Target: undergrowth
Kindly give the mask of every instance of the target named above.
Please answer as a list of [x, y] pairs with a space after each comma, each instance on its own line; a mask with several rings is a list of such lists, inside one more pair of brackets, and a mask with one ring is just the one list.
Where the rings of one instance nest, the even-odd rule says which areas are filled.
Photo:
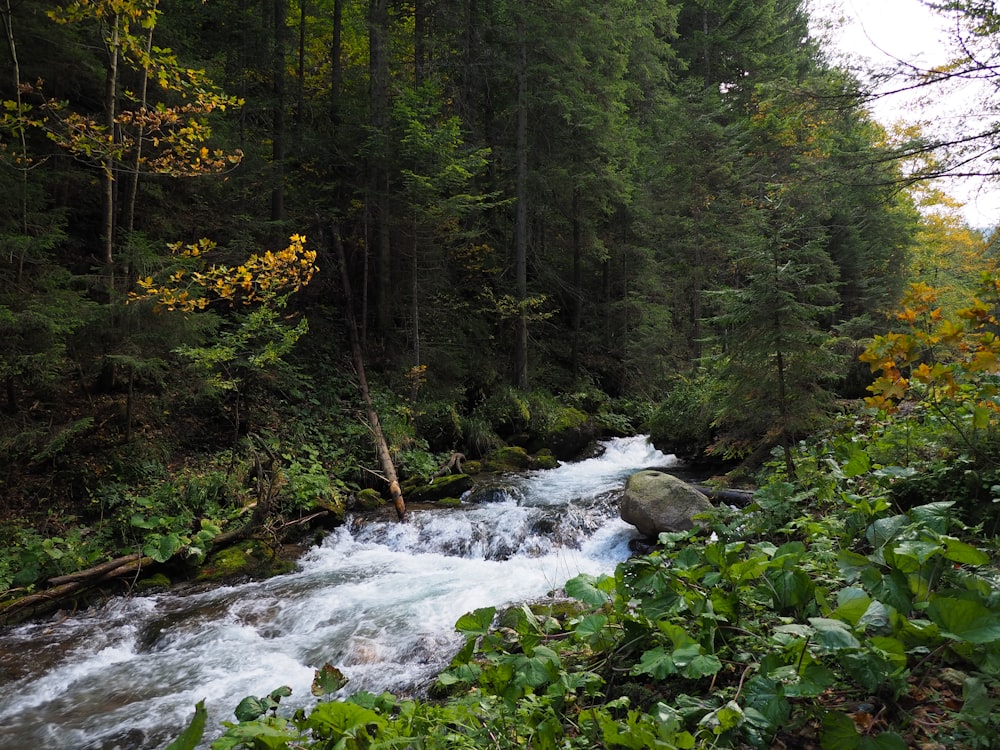
[[[569, 604], [476, 610], [457, 621], [466, 643], [438, 679], [431, 699], [415, 700], [365, 693], [344, 696], [344, 681], [332, 665], [318, 671], [313, 692], [322, 699], [313, 709], [284, 716], [279, 707], [287, 688], [245, 700], [211, 748], [552, 748], [820, 748], [824, 750], [886, 750], [994, 747], [1000, 719], [1000, 588], [988, 543], [966, 524], [954, 501], [935, 500], [904, 508], [892, 502], [896, 485], [910, 476], [911, 468], [880, 463], [857, 437], [838, 436], [799, 449], [797, 478], [782, 477], [779, 467], [742, 513], [721, 510], [706, 519], [706, 532], [661, 534], [657, 551], [621, 563], [612, 575], [575, 577], [564, 585]], [[199, 703], [191, 725], [169, 748], [194, 750], [203, 739], [206, 711]]]

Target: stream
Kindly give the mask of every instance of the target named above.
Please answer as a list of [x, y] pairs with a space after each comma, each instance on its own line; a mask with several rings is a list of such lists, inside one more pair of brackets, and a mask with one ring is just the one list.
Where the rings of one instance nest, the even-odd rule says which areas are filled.
[[282, 684], [292, 687], [292, 696], [282, 701], [283, 711], [315, 702], [309, 691], [315, 669], [329, 661], [350, 679], [345, 691], [413, 693], [430, 682], [462, 644], [453, 626], [461, 615], [479, 607], [506, 604], [542, 596], [578, 573], [608, 573], [629, 554], [628, 543], [638, 533], [618, 518], [617, 503], [626, 478], [638, 469], [675, 463], [640, 436], [603, 441], [603, 455], [549, 470], [502, 477], [460, 507], [411, 511], [405, 523], [351, 520], [301, 557], [294, 572], [263, 581], [129, 598], [119, 597], [64, 619], [57, 618], [0, 630], [0, 749], [9, 750], [137, 750], [163, 747], [189, 723], [196, 702], [204, 699], [209, 712], [208, 737], [219, 735], [221, 721], [235, 721], [232, 711], [246, 695], [265, 695]]

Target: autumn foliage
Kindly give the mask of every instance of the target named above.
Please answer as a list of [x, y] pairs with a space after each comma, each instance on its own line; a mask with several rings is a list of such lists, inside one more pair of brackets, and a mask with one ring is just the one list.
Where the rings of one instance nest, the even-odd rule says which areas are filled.
[[[295, 234], [290, 237], [288, 246], [280, 251], [252, 255], [238, 266], [210, 263], [206, 259], [216, 248], [216, 242], [203, 238], [192, 244], [175, 243], [168, 247], [179, 262], [163, 281], [157, 281], [151, 275], [137, 281], [138, 290], [130, 294], [130, 301], [153, 300], [159, 310], [190, 312], [207, 308], [214, 302], [223, 302], [233, 305], [270, 304], [282, 296], [294, 292], [307, 285], [316, 271], [316, 252], [305, 248], [306, 236]], [[191, 270], [190, 264], [201, 259], [201, 267]]]
[[1000, 370], [1000, 339], [998, 332], [997, 306], [1000, 301], [1000, 271], [981, 273], [979, 287], [972, 303], [949, 316], [939, 307], [937, 290], [924, 282], [912, 283], [895, 318], [904, 328], [875, 337], [861, 357], [878, 377], [867, 389], [874, 394], [866, 399], [867, 405], [890, 411], [896, 410], [900, 402], [914, 397], [936, 407], [948, 402], [970, 419], [974, 429], [985, 428], [997, 422], [1000, 405], [996, 400]]

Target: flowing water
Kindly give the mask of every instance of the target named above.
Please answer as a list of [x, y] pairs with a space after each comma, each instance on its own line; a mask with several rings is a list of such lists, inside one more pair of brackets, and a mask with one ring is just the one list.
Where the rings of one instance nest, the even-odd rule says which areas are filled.
[[577, 574], [609, 572], [628, 555], [628, 542], [637, 533], [617, 517], [617, 501], [628, 474], [647, 466], [668, 466], [673, 460], [650, 447], [643, 436], [606, 441], [603, 456], [547, 470], [503, 478], [454, 508], [412, 511], [404, 523], [353, 520], [301, 557], [296, 572], [266, 580], [196, 591], [117, 599], [71, 617], [16, 627], [0, 633], [0, 748], [7, 750], [132, 750], [163, 747], [189, 722], [195, 702], [205, 699], [213, 732], [246, 695], [263, 695], [284, 684], [294, 691], [281, 706], [308, 706], [313, 670], [329, 662], [350, 678], [346, 690], [416, 692], [444, 667], [461, 644], [453, 625], [465, 611], [540, 597]]

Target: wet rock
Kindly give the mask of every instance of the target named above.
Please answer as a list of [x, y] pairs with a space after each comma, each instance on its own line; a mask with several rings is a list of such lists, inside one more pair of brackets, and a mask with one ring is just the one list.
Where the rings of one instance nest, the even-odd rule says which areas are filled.
[[711, 510], [713, 506], [705, 495], [671, 474], [655, 470], [644, 470], [632, 475], [627, 482], [620, 506], [620, 515], [623, 520], [633, 525], [645, 536], [656, 538], [661, 532], [690, 530], [697, 522], [692, 517]]

